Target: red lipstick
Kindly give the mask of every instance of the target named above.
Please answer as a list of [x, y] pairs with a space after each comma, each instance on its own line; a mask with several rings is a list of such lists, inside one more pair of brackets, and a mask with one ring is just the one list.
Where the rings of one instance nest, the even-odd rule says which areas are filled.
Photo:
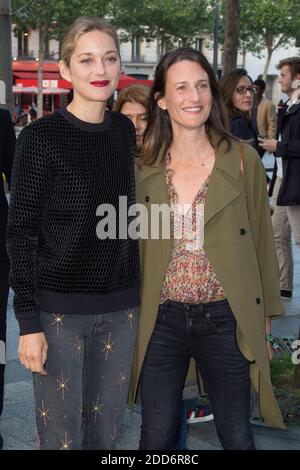
[[106, 87], [109, 83], [109, 81], [107, 80], [103, 80], [101, 81], [94, 81], [89, 83], [92, 85], [98, 87]]

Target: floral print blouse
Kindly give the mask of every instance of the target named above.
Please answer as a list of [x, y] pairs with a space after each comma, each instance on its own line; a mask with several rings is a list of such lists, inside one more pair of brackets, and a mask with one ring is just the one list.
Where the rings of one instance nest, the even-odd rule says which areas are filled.
[[168, 268], [165, 277], [160, 296], [160, 303], [170, 300], [186, 303], [193, 303], [195, 304], [213, 302], [225, 299], [225, 295], [212, 266], [208, 259], [203, 247], [204, 237], [204, 207], [209, 181], [209, 176], [205, 181], [196, 195], [192, 204], [188, 205], [184, 205], [178, 204], [178, 196], [173, 181], [174, 170], [166, 167], [166, 178], [169, 196], [172, 209], [172, 226], [174, 243]]

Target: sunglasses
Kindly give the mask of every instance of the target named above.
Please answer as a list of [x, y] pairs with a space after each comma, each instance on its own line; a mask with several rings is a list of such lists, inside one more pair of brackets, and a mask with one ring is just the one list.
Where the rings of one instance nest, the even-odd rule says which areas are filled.
[[256, 92], [256, 88], [255, 86], [251, 86], [247, 87], [239, 86], [241, 87], [237, 87], [236, 90], [237, 93], [242, 95], [247, 93], [248, 90], [251, 93], [255, 94]]

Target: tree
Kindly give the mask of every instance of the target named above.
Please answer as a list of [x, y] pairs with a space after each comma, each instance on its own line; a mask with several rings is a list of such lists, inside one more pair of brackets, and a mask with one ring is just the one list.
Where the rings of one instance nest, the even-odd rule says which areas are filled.
[[240, 17], [240, 0], [225, 0], [224, 5], [224, 50], [222, 64], [223, 62], [223, 73], [225, 74], [229, 72], [236, 67], [237, 63], [238, 47], [239, 41]]
[[124, 42], [131, 41], [132, 44], [143, 39], [149, 40], [151, 36], [144, 21], [145, 7], [146, 4], [145, 0], [141, 0], [137, 3], [136, 0], [112, 0], [110, 3], [110, 16], [113, 24], [119, 31], [120, 42]]
[[299, 33], [300, 25], [300, 4], [299, 0], [253, 0], [250, 2], [247, 0], [241, 0], [241, 25], [240, 44], [245, 51], [253, 53], [259, 57], [261, 57], [263, 51], [267, 48], [267, 57], [263, 73], [264, 80], [266, 80], [273, 53], [277, 49], [282, 46], [287, 47], [291, 44], [292, 40], [296, 38]]
[[157, 43], [157, 61], [166, 50], [168, 42], [171, 46], [180, 39], [183, 45], [188, 45], [193, 41], [196, 35], [204, 31], [212, 31], [212, 18], [211, 9], [209, 9], [210, 2], [206, 0], [140, 0], [137, 4], [136, 0], [113, 0], [112, 16], [112, 20], [116, 27], [126, 30], [122, 37], [125, 41], [134, 36], [145, 39], [149, 41], [156, 39]]

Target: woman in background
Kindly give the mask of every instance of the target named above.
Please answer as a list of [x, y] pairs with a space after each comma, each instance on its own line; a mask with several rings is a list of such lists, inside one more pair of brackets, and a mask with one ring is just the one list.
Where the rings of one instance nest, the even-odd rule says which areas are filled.
[[147, 111], [148, 101], [150, 93], [150, 89], [143, 85], [135, 84], [129, 86], [125, 88], [120, 92], [116, 101], [114, 105], [114, 111], [120, 112], [128, 117], [132, 122], [135, 128], [136, 134], [136, 145], [139, 153], [143, 143], [143, 137], [147, 124]]
[[254, 147], [259, 154], [261, 153], [261, 149], [258, 144], [258, 134], [255, 114], [253, 109], [254, 105], [254, 94], [256, 89], [251, 78], [245, 69], [239, 68], [233, 70], [222, 78], [219, 83], [221, 95], [225, 104], [228, 113], [230, 130], [233, 135], [247, 142]]

